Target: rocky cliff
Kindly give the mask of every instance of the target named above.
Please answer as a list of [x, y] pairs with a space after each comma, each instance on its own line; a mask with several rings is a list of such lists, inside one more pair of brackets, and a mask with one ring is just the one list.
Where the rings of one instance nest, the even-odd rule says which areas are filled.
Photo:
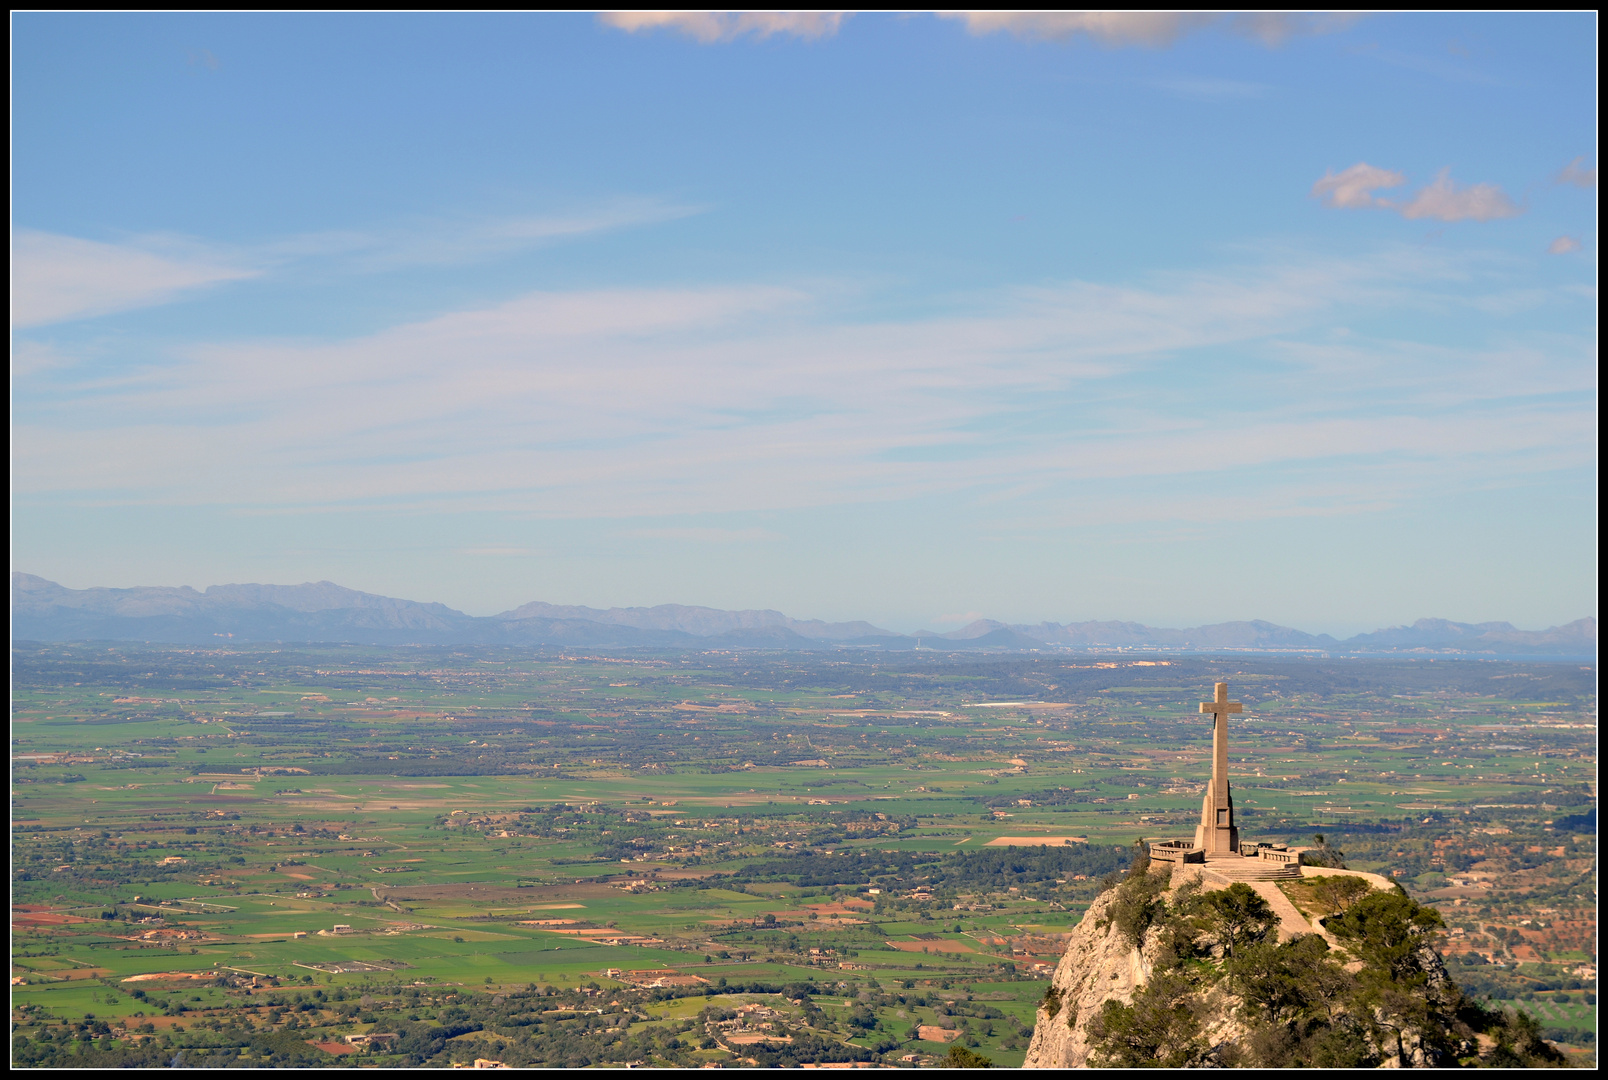
[[1476, 1062], [1483, 1047], [1490, 1063], [1507, 1063], [1517, 1045], [1529, 1064], [1552, 1064], [1562, 1056], [1501, 1013], [1488, 1013], [1455, 987], [1432, 944], [1441, 918], [1377, 876], [1307, 868], [1307, 876], [1290, 882], [1230, 883], [1196, 867], [1147, 866], [1141, 859], [1125, 880], [1100, 895], [1075, 929], [1038, 1011], [1025, 1068], [1142, 1067], [1428, 1067]]
[[1118, 893], [1110, 889], [1096, 899], [1072, 933], [1037, 1015], [1033, 1035], [1023, 1068], [1084, 1068], [1089, 1064], [1090, 1047], [1089, 1026], [1108, 1000], [1130, 1005], [1135, 991], [1145, 984], [1153, 970], [1160, 943], [1160, 935], [1151, 935], [1139, 946], [1131, 945], [1111, 919], [1111, 908]]

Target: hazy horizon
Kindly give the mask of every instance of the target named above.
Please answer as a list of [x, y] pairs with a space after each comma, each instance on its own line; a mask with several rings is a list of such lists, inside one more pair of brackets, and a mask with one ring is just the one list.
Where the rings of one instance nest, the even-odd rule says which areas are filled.
[[[740, 610], [777, 611], [791, 619], [842, 623], [860, 621], [871, 623], [880, 629], [906, 634], [928, 631], [943, 633], [953, 632], [981, 619], [1014, 625], [1031, 626], [1046, 622], [1064, 624], [1113, 621], [1138, 623], [1160, 629], [1186, 629], [1209, 624], [1125, 618], [1121, 616], [1056, 616], [1008, 618], [977, 611], [941, 615], [918, 625], [903, 625], [863, 614], [829, 618], [810, 613], [786, 610], [768, 604], [733, 609], [682, 601], [664, 601], [659, 604], [589, 604], [582, 601], [561, 601], [543, 597], [517, 599], [490, 610], [472, 610], [441, 601], [417, 596], [396, 595], [389, 598], [425, 603], [442, 603], [469, 616], [488, 617], [506, 613], [528, 604], [539, 602], [560, 606], [607, 610], [611, 608], [650, 608], [660, 606], [684, 606], [727, 611]], [[1341, 640], [1363, 633], [1414, 623], [1421, 619], [1438, 619], [1446, 616], [1428, 614], [1394, 623], [1381, 623], [1352, 627], [1327, 628], [1287, 624], [1280, 625], [1315, 635], [1327, 634]], [[338, 581], [300, 582], [236, 582], [167, 585], [147, 583], [143, 586], [98, 586], [106, 588], [190, 588], [203, 593], [211, 586], [252, 585], [290, 586], [331, 584], [345, 588], [352, 587]], [[1540, 631], [1573, 622], [1580, 618], [1594, 618], [1596, 613], [1588, 613], [1548, 626], [1526, 626], [1500, 619], [1479, 620], [1485, 622], [1508, 622], [1520, 631]], [[1275, 621], [1247, 615], [1242, 618], [1221, 619], [1216, 622]], [[54, 582], [67, 588], [82, 589], [96, 586], [76, 586], [61, 582]]]
[[488, 615], [531, 600], [604, 607], [678, 603], [942, 632], [979, 616], [1012, 623], [1117, 619], [1171, 628], [1256, 618], [1337, 638], [1430, 617], [1542, 629], [1596, 614], [1596, 15], [1468, 12], [1353, 16], [1022, 13], [960, 14], [19, 14], [13, 17], [12, 566], [71, 587], [316, 581]]

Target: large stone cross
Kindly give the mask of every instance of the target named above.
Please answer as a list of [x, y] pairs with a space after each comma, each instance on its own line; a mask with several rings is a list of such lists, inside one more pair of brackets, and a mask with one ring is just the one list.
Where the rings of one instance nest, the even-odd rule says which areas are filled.
[[1214, 700], [1198, 704], [1200, 713], [1214, 715], [1212, 778], [1203, 801], [1201, 826], [1197, 831], [1197, 846], [1204, 848], [1208, 856], [1237, 854], [1239, 844], [1228, 777], [1227, 722], [1230, 714], [1245, 712], [1242, 702], [1228, 700], [1227, 684], [1220, 682], [1215, 685]]
[[1199, 711], [1203, 714], [1215, 714], [1218, 718], [1218, 722], [1225, 723], [1229, 714], [1244, 712], [1244, 705], [1240, 702], [1227, 700], [1227, 683], [1215, 683], [1215, 697], [1213, 701], [1199, 703]]

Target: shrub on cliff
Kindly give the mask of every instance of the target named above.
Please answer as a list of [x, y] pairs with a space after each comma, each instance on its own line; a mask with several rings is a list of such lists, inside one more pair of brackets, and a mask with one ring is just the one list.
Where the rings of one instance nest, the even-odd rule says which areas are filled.
[[1398, 980], [1423, 972], [1423, 951], [1431, 946], [1433, 932], [1444, 927], [1444, 920], [1435, 909], [1422, 905], [1399, 892], [1372, 892], [1353, 904], [1341, 914], [1324, 920], [1324, 925], [1370, 968], [1380, 969]]
[[1558, 1067], [1566, 1063], [1565, 1055], [1543, 1039], [1538, 1023], [1535, 1018], [1523, 1011], [1511, 1013], [1498, 1013], [1490, 1017], [1485, 1031], [1495, 1039], [1495, 1046], [1482, 1057], [1481, 1064], [1486, 1067], [1499, 1068], [1531, 1068]]
[[949, 1047], [947, 1056], [938, 1062], [938, 1068], [994, 1068], [994, 1063], [991, 1059], [979, 1054], [959, 1044], [954, 1044]]
[[1324, 915], [1342, 914], [1358, 901], [1374, 890], [1368, 881], [1359, 877], [1335, 874], [1310, 877], [1290, 886], [1301, 894], [1302, 901]]
[[1327, 943], [1318, 935], [1308, 935], [1280, 944], [1260, 942], [1243, 949], [1224, 965], [1234, 991], [1243, 1001], [1270, 1024], [1281, 1024], [1314, 1017], [1331, 1018], [1337, 1014], [1352, 982], [1349, 973], [1331, 957]]
[[1167, 865], [1152, 869], [1149, 859], [1138, 859], [1132, 865], [1127, 876], [1117, 888], [1109, 912], [1110, 919], [1130, 947], [1137, 947], [1166, 906], [1162, 896], [1169, 884], [1171, 871]]
[[1324, 834], [1314, 834], [1315, 846], [1301, 853], [1300, 861], [1308, 866], [1346, 869], [1345, 853], [1332, 845]]
[[1233, 958], [1237, 948], [1262, 942], [1277, 924], [1277, 918], [1268, 903], [1250, 886], [1242, 882], [1235, 882], [1226, 889], [1205, 893], [1200, 902], [1200, 923], [1215, 945], [1221, 948], [1225, 957]]
[[1149, 1068], [1179, 1068], [1195, 1062], [1207, 1048], [1199, 1037], [1201, 1026], [1191, 980], [1177, 972], [1167, 972], [1154, 977], [1135, 995], [1131, 1005], [1112, 1000], [1107, 1001], [1088, 1027], [1093, 1051], [1090, 1061], [1100, 1067]]

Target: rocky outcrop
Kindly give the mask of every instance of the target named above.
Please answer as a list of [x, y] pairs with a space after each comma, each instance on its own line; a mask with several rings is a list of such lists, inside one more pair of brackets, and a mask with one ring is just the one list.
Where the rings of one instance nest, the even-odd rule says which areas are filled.
[[[1456, 1018], [1461, 996], [1426, 936], [1410, 961], [1397, 954], [1389, 963], [1411, 981], [1410, 1002], [1392, 998], [1374, 967], [1371, 980], [1355, 939], [1342, 940], [1307, 917], [1273, 881], [1230, 884], [1197, 865], [1170, 867], [1156, 863], [1149, 874], [1171, 874], [1163, 889], [1152, 875], [1149, 889], [1134, 891], [1134, 879], [1099, 895], [1074, 930], [1038, 1011], [1024, 1068], [1082, 1068], [1101, 1065], [1101, 1049], [1111, 1054], [1110, 1034], [1100, 1047], [1107, 1002], [1119, 1002], [1154, 1020], [1158, 993], [1173, 984], [1179, 992], [1165, 1004], [1191, 1017], [1179, 1026], [1175, 1055], [1154, 1047], [1155, 1061], [1144, 1055], [1125, 1064], [1218, 1066], [1322, 1064], [1303, 1051], [1271, 1051], [1267, 1004], [1251, 1005], [1243, 968], [1237, 977], [1205, 915], [1221, 897], [1207, 895], [1226, 887], [1253, 890], [1262, 901], [1264, 956], [1295, 950], [1286, 962], [1326, 968], [1328, 983], [1316, 989], [1343, 1016], [1319, 1023], [1330, 1035], [1317, 1055], [1333, 1054], [1336, 1042], [1346, 1044], [1344, 1066], [1431, 1067], [1450, 1063], [1474, 1050], [1471, 1035]], [[1417, 908], [1384, 878], [1348, 872], [1369, 881], [1377, 900]], [[1317, 1028], [1288, 1021], [1275, 1038], [1298, 1043]], [[1136, 932], [1134, 911], [1152, 912]], [[1285, 1022], [1293, 1015], [1288, 997], [1281, 1005]]]
[[[1088, 1068], [1090, 1044], [1089, 1024], [1110, 999], [1130, 1004], [1136, 991], [1148, 981], [1163, 946], [1160, 934], [1148, 933], [1137, 947], [1130, 945], [1112, 918], [1112, 907], [1118, 895], [1116, 888], [1100, 894], [1074, 929], [1038, 1013], [1024, 1068]], [[1210, 995], [1211, 1015], [1204, 1034], [1211, 1045], [1237, 1041], [1244, 1033], [1244, 1027], [1232, 1015], [1232, 1004], [1220, 990]], [[1255, 882], [1250, 885], [1271, 902], [1280, 918], [1279, 937], [1287, 938], [1314, 930], [1272, 882]], [[1175, 868], [1166, 896], [1179, 886], [1201, 878], [1200, 869], [1192, 865]], [[1207, 888], [1227, 884], [1206, 879]], [[1164, 872], [1162, 864], [1155, 864], [1155, 872]]]
[[[1129, 945], [1111, 918], [1111, 907], [1117, 893], [1109, 889], [1097, 898], [1074, 929], [1037, 1015], [1032, 1039], [1023, 1068], [1086, 1068], [1090, 1051], [1088, 1025], [1109, 999], [1130, 1003], [1135, 991], [1149, 979], [1160, 940], [1152, 934], [1138, 949]], [[1150, 947], [1151, 957], [1145, 957], [1145, 945]]]

